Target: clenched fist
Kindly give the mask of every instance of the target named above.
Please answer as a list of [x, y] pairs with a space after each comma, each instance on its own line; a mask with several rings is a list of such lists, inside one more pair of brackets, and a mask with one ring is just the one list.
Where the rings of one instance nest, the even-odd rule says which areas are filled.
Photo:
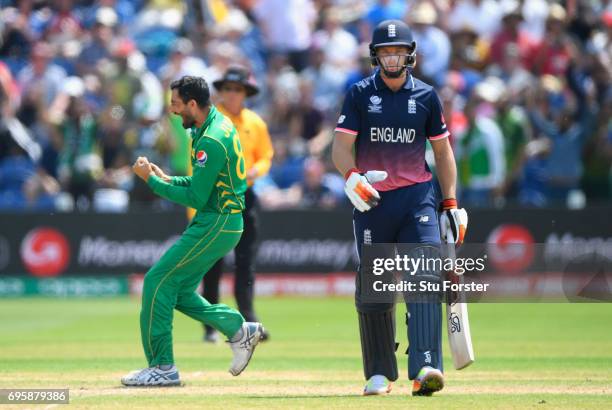
[[153, 174], [153, 170], [151, 164], [146, 157], [138, 157], [134, 164], [132, 168], [135, 174], [146, 182], [148, 181], [149, 176]]

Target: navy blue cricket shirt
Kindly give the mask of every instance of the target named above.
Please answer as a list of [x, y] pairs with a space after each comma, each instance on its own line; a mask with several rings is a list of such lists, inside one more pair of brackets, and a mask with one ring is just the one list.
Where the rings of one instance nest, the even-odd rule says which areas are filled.
[[447, 138], [449, 134], [444, 120], [441, 103], [433, 87], [415, 78], [410, 73], [403, 87], [395, 93], [387, 87], [377, 69], [376, 73], [352, 85], [348, 91], [335, 130], [357, 136], [355, 146], [357, 167], [364, 172], [370, 170], [385, 170], [389, 175], [387, 179], [373, 185], [377, 190], [386, 191], [431, 180], [431, 173], [425, 159], [426, 139], [435, 140]]

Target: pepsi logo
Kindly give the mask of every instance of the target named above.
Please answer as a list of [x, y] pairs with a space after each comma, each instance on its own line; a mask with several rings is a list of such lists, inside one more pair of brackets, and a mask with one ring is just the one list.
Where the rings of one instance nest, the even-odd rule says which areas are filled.
[[202, 166], [206, 163], [207, 159], [207, 153], [203, 150], [199, 150], [196, 154], [197, 165]]
[[54, 276], [59, 274], [65, 270], [69, 263], [70, 259], [70, 248], [67, 240], [63, 234], [55, 229], [47, 227], [36, 228], [28, 232], [21, 243], [20, 254], [24, 265], [29, 272], [36, 276], [43, 277]]
[[535, 252], [534, 240], [529, 230], [520, 225], [514, 224], [503, 224], [494, 229], [490, 234], [487, 240], [487, 251], [491, 264], [497, 269], [506, 273], [517, 273], [523, 271], [529, 267], [533, 261]]

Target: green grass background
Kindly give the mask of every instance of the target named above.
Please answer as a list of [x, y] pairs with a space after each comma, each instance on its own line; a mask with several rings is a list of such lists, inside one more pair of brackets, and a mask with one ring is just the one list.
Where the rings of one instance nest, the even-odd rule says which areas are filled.
[[232, 377], [227, 372], [231, 356], [228, 346], [204, 344], [199, 324], [177, 312], [175, 316], [175, 355], [185, 386], [180, 388], [128, 389], [120, 387], [119, 379], [126, 372], [144, 366], [138, 327], [139, 299], [125, 298], [68, 299], [26, 298], [0, 300], [0, 388], [71, 388], [71, 408], [288, 408], [466, 408], [475, 409], [506, 408], [567, 409], [590, 408], [612, 408], [612, 304], [474, 304], [469, 307], [476, 362], [464, 371], [453, 370], [445, 340], [446, 388], [432, 398], [411, 398], [404, 352], [407, 346], [403, 306], [398, 306], [398, 362], [401, 375], [391, 395], [384, 397], [360, 397], [363, 381], [357, 323], [352, 298], [262, 298], [257, 301], [257, 308], [272, 336], [271, 341], [259, 346], [249, 367], [241, 377]]

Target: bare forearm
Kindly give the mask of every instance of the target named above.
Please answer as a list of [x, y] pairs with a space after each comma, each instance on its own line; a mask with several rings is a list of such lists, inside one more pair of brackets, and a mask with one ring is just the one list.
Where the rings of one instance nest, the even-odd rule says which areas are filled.
[[442, 193], [443, 199], [456, 198], [456, 185], [457, 173], [455, 159], [452, 150], [449, 149], [442, 153], [435, 155], [436, 166], [438, 178]]
[[349, 147], [344, 144], [341, 144], [335, 141], [332, 150], [332, 159], [334, 164], [343, 177], [350, 169], [356, 168], [356, 165], [353, 153], [352, 147]]

